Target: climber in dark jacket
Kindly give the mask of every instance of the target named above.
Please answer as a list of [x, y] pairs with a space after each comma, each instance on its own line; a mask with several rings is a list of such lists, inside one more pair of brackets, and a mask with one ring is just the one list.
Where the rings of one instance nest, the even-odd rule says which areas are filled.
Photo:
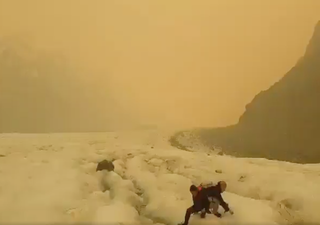
[[186, 210], [185, 219], [184, 223], [181, 223], [181, 225], [188, 225], [188, 224], [191, 214], [198, 212], [201, 212], [201, 218], [205, 218], [206, 212], [208, 212], [210, 203], [205, 189], [201, 190], [198, 189], [195, 185], [191, 185], [190, 187], [190, 191], [192, 194], [193, 202], [193, 206], [190, 207]]
[[219, 181], [217, 185], [209, 187], [203, 188], [202, 189], [203, 191], [204, 189], [210, 202], [210, 208], [211, 208], [213, 212], [212, 213], [218, 217], [221, 217], [221, 214], [217, 211], [220, 204], [223, 208], [224, 208], [225, 212], [230, 212], [232, 215], [233, 213], [232, 209], [231, 211], [228, 205], [224, 200], [221, 194], [226, 190], [227, 185], [225, 181]]

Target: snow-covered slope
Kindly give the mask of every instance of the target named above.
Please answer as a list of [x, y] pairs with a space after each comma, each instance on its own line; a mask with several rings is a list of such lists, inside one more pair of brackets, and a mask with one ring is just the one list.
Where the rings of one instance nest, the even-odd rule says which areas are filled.
[[[67, 223], [111, 223], [176, 224], [183, 221], [185, 209], [192, 204], [188, 187], [193, 183], [198, 184], [202, 182], [225, 180], [229, 184], [224, 197], [234, 211], [234, 215], [226, 215], [221, 220], [209, 215], [205, 220], [196, 215], [192, 216], [190, 224], [273, 224], [319, 222], [320, 218], [318, 211], [320, 207], [320, 165], [302, 165], [258, 159], [238, 159], [227, 156], [211, 155], [205, 151], [193, 152], [176, 149], [169, 145], [167, 136], [157, 131], [136, 131], [136, 132], [81, 134], [24, 135], [14, 134], [0, 134], [0, 223], [62, 222]], [[97, 162], [104, 159], [114, 159], [115, 172], [95, 172]]]

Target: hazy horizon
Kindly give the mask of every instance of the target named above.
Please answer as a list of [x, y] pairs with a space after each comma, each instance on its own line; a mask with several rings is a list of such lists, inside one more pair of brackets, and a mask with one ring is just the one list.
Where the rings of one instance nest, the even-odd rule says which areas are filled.
[[221, 1], [206, 0], [200, 1], [114, 1], [86, 0], [52, 1], [30, 0], [26, 1], [8, 0], [0, 0], [0, 38], [15, 38], [22, 39], [32, 47], [46, 50], [55, 54], [64, 55], [68, 62], [79, 70], [85, 77], [79, 74], [79, 78], [91, 83], [102, 86], [122, 111], [111, 112], [116, 123], [121, 124], [125, 117], [131, 118], [132, 123], [157, 125], [162, 127], [179, 128], [199, 126], [224, 126], [237, 122], [245, 107], [257, 93], [268, 88], [282, 77], [292, 67], [303, 54], [313, 32], [314, 26], [320, 19], [320, 2], [316, 0], [301, 1], [285, 0], [277, 2], [245, 0], [241, 2], [237, 0]]

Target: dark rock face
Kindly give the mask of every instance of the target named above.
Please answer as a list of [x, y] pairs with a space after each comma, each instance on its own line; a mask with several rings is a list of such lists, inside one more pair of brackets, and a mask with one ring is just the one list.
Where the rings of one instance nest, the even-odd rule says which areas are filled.
[[219, 145], [225, 153], [245, 157], [260, 157], [294, 162], [307, 163], [316, 163], [320, 162], [320, 21], [315, 28], [314, 33], [307, 47], [305, 54], [291, 70], [287, 72], [283, 78], [272, 86], [267, 90], [261, 92], [246, 106], [246, 110], [239, 120], [238, 124], [229, 127], [196, 131], [200, 136], [203, 142], [209, 145]]
[[114, 167], [115, 168], [113, 163], [111, 162], [113, 161], [104, 160], [100, 162], [99, 162], [97, 166], [96, 171], [99, 171], [106, 170], [110, 172], [110, 171], [114, 171]]

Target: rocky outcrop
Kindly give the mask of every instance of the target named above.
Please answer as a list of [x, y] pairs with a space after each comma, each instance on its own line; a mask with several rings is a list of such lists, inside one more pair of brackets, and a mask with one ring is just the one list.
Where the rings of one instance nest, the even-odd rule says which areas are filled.
[[200, 138], [206, 145], [215, 146], [220, 146], [225, 153], [245, 157], [258, 157], [304, 163], [316, 163], [320, 162], [320, 21], [316, 26], [312, 37], [307, 47], [304, 55], [291, 70], [288, 71], [283, 78], [268, 89], [260, 93], [247, 105], [244, 113], [240, 118], [237, 124], [229, 127], [213, 129], [202, 129], [195, 131]]
[[101, 171], [106, 170], [110, 172], [110, 171], [114, 171], [114, 167], [115, 168], [113, 163], [112, 161], [104, 160], [102, 161], [100, 161], [97, 166], [96, 171]]

